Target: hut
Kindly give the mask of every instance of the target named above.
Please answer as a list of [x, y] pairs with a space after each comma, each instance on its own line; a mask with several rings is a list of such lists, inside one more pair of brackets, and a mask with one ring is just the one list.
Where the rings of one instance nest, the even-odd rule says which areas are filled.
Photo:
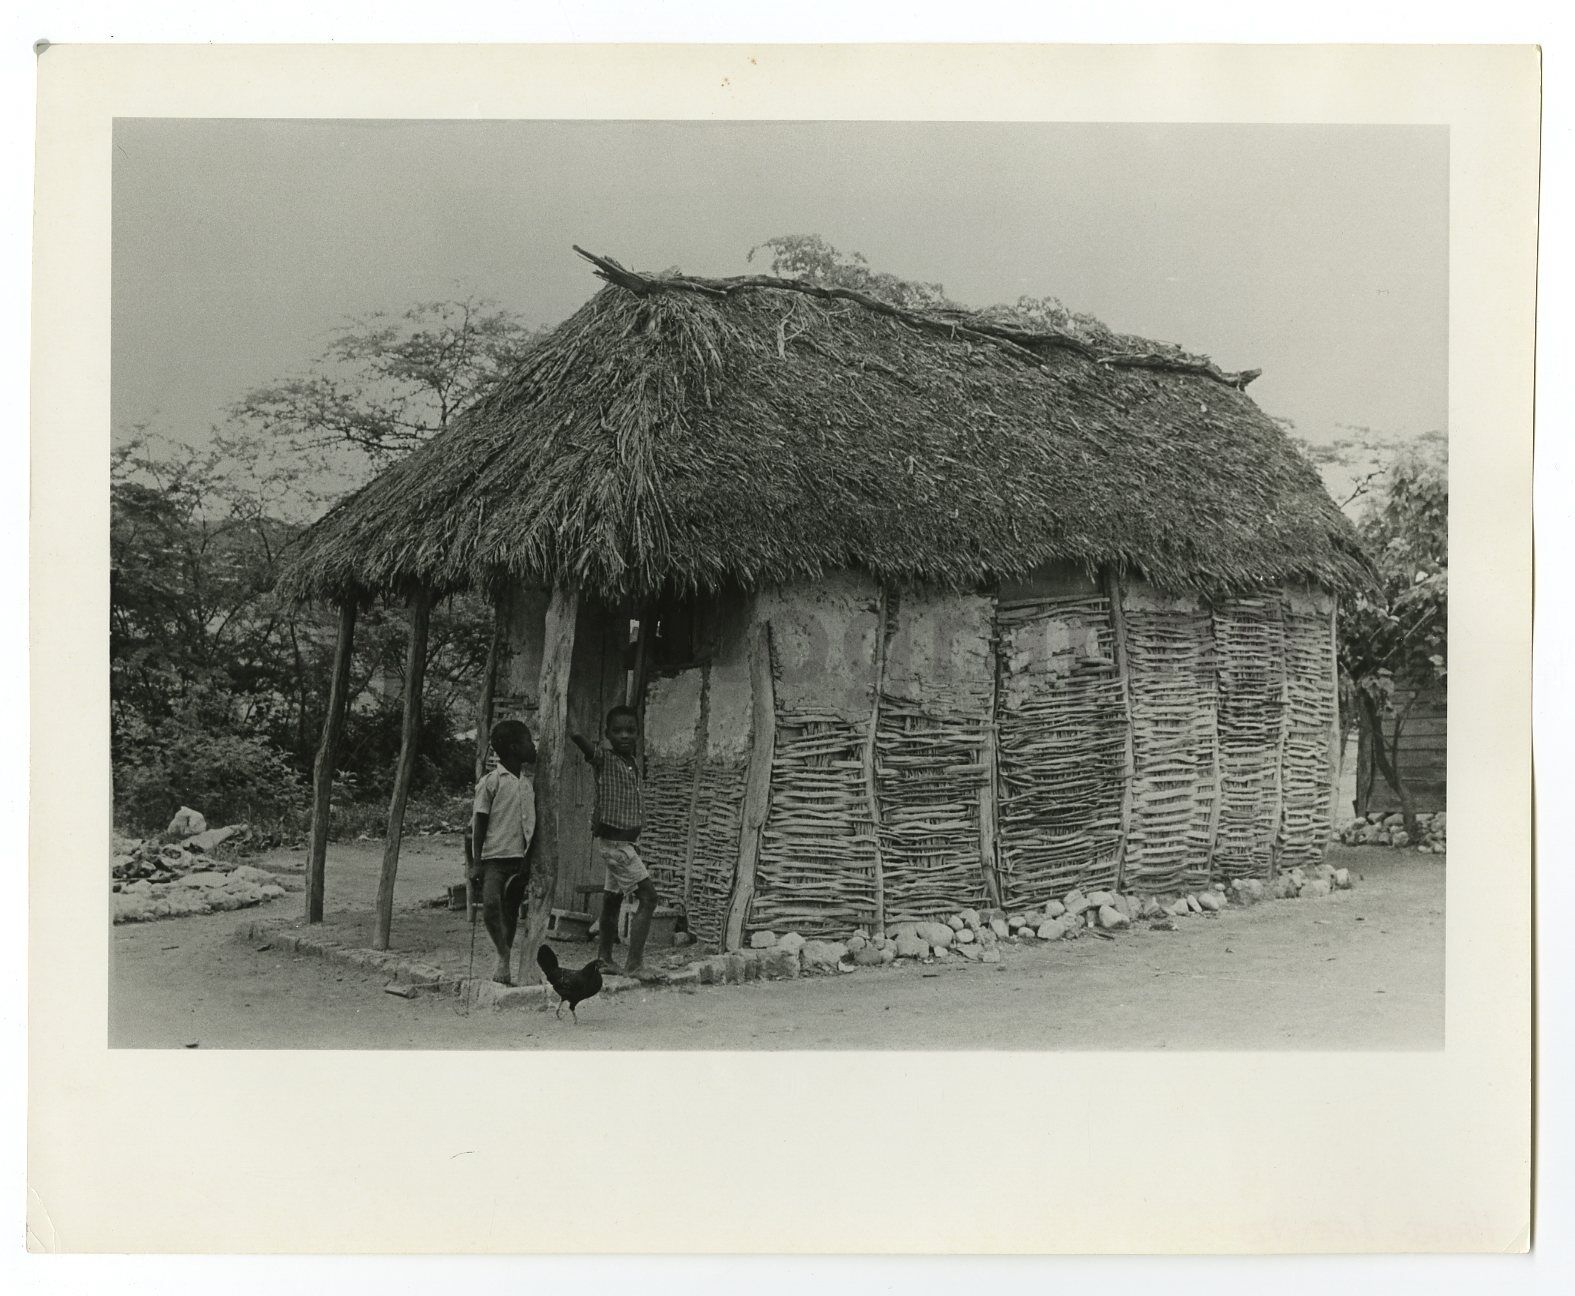
[[[303, 537], [283, 582], [289, 594], [338, 601], [343, 656], [359, 605], [378, 596], [412, 601], [408, 712], [419, 712], [421, 641], [431, 600], [459, 587], [486, 590], [499, 613], [480, 715], [520, 715], [538, 735], [539, 852], [525, 937], [539, 941], [550, 904], [571, 905], [589, 878], [589, 782], [564, 733], [595, 731], [606, 706], [631, 698], [642, 711], [649, 822], [641, 848], [665, 898], [682, 905], [698, 937], [733, 948], [761, 928], [825, 934], [975, 905], [1029, 906], [1092, 885], [1160, 894], [1319, 860], [1329, 833], [1338, 755], [1334, 600], [1370, 572], [1355, 536], [1307, 462], [1243, 390], [1254, 376], [1138, 339], [1065, 332], [972, 312], [911, 312], [854, 291], [759, 275], [728, 280], [638, 274], [585, 252], [607, 284], [448, 429], [332, 510]], [[338, 698], [320, 751], [311, 875], [318, 912]], [[379, 907], [384, 944], [404, 793], [397, 782]]]

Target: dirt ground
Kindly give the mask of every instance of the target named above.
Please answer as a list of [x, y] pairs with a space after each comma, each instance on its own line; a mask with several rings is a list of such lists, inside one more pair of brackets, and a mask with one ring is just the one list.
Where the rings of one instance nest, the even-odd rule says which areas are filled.
[[[256, 951], [232, 935], [248, 914], [292, 914], [303, 902], [297, 893], [257, 909], [112, 928], [109, 1042], [115, 1047], [292, 1048], [803, 1049], [1085, 1049], [1092, 1050], [1433, 1049], [1443, 1046], [1445, 857], [1369, 848], [1332, 850], [1331, 861], [1359, 875], [1356, 889], [1321, 900], [1275, 902], [1178, 923], [1176, 932], [1135, 930], [1110, 941], [1092, 939], [1005, 949], [1002, 964], [916, 964], [798, 981], [631, 991], [582, 1004], [578, 1027], [544, 1009], [467, 1011], [454, 997], [399, 998], [382, 992], [383, 977], [306, 957]], [[402, 855], [396, 905], [413, 904], [437, 894], [458, 877], [458, 839], [435, 837], [410, 840]], [[329, 852], [327, 908], [371, 909], [382, 844], [340, 843]], [[299, 867], [298, 854], [259, 861], [275, 868]]]

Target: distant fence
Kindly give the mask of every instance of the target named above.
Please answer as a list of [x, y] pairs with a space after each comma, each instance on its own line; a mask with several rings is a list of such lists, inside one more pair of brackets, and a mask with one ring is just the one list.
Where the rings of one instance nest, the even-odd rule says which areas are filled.
[[[1395, 714], [1411, 707], [1400, 736], [1396, 767], [1412, 796], [1416, 811], [1431, 812], [1446, 810], [1447, 704], [1444, 689], [1431, 689], [1421, 692], [1397, 689], [1393, 701]], [[1364, 733], [1359, 741], [1356, 796], [1357, 814], [1399, 811], [1399, 801], [1375, 765], [1368, 738]], [[1385, 737], [1387, 742], [1393, 723], [1393, 714], [1385, 717]]]

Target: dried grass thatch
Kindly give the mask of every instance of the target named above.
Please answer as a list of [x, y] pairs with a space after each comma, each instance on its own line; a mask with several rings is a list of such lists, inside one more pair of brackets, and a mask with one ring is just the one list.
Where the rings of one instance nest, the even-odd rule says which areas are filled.
[[740, 280], [654, 279], [593, 257], [611, 284], [542, 340], [511, 374], [449, 429], [337, 506], [302, 537], [281, 586], [292, 597], [387, 595], [424, 583], [444, 590], [512, 579], [569, 582], [600, 598], [812, 579], [830, 569], [859, 566], [886, 580], [931, 580], [960, 587], [1027, 572], [1049, 560], [1118, 565], [1172, 590], [1235, 591], [1299, 579], [1342, 590], [1366, 580], [1366, 558], [1311, 466], [1241, 389], [1255, 374], [1225, 374], [1203, 359], [1153, 348], [1104, 355], [1074, 337], [1034, 333], [976, 315], [918, 316], [845, 292], [758, 277]]

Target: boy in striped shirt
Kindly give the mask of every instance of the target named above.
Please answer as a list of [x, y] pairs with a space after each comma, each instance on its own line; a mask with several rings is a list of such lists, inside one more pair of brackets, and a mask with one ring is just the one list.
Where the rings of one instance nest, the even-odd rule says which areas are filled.
[[604, 747], [594, 747], [577, 732], [570, 737], [596, 772], [597, 789], [592, 820], [594, 862], [603, 869], [603, 902], [600, 922], [598, 960], [610, 973], [619, 971], [613, 960], [613, 945], [624, 895], [633, 893], [639, 906], [631, 920], [625, 974], [642, 974], [644, 945], [659, 897], [636, 845], [644, 822], [643, 785], [636, 759], [638, 740], [638, 715], [632, 707], [616, 706], [606, 714]]

